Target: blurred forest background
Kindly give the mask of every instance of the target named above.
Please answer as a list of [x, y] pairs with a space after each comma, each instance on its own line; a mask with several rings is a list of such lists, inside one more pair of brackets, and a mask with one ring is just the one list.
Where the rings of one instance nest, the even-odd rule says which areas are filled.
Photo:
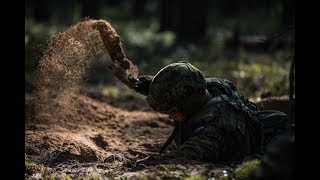
[[[43, 52], [46, 48], [48, 39], [52, 36], [62, 31], [87, 17], [97, 19], [103, 19], [109, 21], [119, 34], [128, 58], [138, 65], [141, 75], [146, 74], [153, 75], [165, 65], [182, 60], [189, 61], [205, 73], [207, 77], [215, 77], [226, 78], [234, 81], [241, 92], [251, 98], [288, 95], [289, 91], [289, 76], [291, 63], [294, 57], [295, 34], [294, 23], [295, 0], [210, 0], [195, 1], [183, 0], [69, 0], [65, 1], [59, 0], [25, 0], [25, 92], [26, 96], [32, 96], [34, 85], [33, 79], [34, 73]], [[86, 84], [83, 88], [83, 93], [107, 102], [110, 97], [124, 99], [143, 99], [143, 97], [123, 85], [106, 67], [106, 63], [112, 61], [107, 54], [94, 62], [86, 78]]]

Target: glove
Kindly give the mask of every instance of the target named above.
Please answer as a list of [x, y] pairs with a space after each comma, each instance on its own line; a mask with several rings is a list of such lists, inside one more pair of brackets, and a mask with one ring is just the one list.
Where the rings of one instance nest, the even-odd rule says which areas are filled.
[[126, 166], [130, 168], [144, 168], [144, 167], [156, 164], [156, 158], [152, 156], [149, 156], [145, 158], [137, 160], [138, 161], [131, 160], [122, 155], [113, 154], [109, 156], [104, 160], [104, 163], [111, 163], [115, 161], [119, 161], [123, 163]]
[[125, 166], [130, 167], [134, 167], [136, 166], [136, 162], [125, 157], [126, 156], [113, 154], [109, 156], [103, 161], [106, 163], [111, 163], [115, 161], [119, 161], [123, 163]]
[[135, 82], [135, 85], [134, 90], [144, 95], [148, 96], [149, 94], [149, 87], [154, 76], [148, 75], [143, 75], [138, 78], [138, 81]]

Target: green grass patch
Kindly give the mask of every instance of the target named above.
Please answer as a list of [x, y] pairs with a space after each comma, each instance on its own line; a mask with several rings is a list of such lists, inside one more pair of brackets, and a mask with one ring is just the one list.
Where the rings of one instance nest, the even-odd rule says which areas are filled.
[[261, 161], [256, 159], [252, 160], [249, 160], [244, 162], [236, 167], [234, 174], [235, 174], [235, 179], [240, 180], [245, 180], [249, 178], [249, 177], [260, 164]]
[[25, 170], [26, 174], [30, 174], [29, 175], [37, 173], [43, 174], [47, 174], [48, 172], [48, 168], [47, 168], [41, 164], [40, 164], [33, 162], [25, 162]]
[[175, 164], [161, 164], [159, 165], [162, 170], [167, 171], [171, 171], [175, 169], [175, 167], [176, 169]]
[[205, 180], [208, 179], [204, 176], [198, 175], [193, 175], [191, 176], [183, 177], [182, 180]]

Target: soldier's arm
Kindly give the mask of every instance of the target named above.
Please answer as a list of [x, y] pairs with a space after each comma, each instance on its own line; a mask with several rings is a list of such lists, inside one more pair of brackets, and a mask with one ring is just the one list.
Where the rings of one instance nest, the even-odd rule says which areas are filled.
[[167, 161], [173, 162], [175, 159], [179, 159], [184, 158], [192, 160], [205, 161], [207, 162], [216, 160], [222, 154], [224, 147], [224, 141], [221, 136], [222, 132], [220, 130], [213, 127], [206, 127], [208, 128], [203, 128], [198, 130], [183, 144], [176, 150], [163, 154], [162, 155], [157, 157], [158, 160]]
[[216, 128], [213, 126], [207, 126], [197, 130], [193, 134], [187, 141], [178, 148], [179, 153], [190, 159], [193, 159], [203, 161], [213, 161], [219, 158], [222, 154], [225, 147], [224, 132], [220, 129]]
[[116, 160], [123, 162], [126, 166], [135, 166], [140, 164], [147, 165], [157, 164], [174, 163], [175, 161], [180, 162], [182, 157], [182, 159], [204, 161], [208, 162], [209, 161], [214, 161], [223, 155], [225, 149], [223, 135], [223, 131], [214, 127], [208, 126], [210, 127], [203, 128], [196, 130], [190, 138], [176, 150], [170, 152], [159, 156], [153, 156], [142, 161], [137, 162], [128, 160], [128, 159], [122, 157], [114, 156], [108, 157], [104, 162], [110, 162]]
[[134, 88], [135, 91], [147, 96], [149, 93], [149, 87], [152, 80], [154, 76], [148, 75], [143, 75], [142, 77], [141, 75], [136, 83], [136, 86]]

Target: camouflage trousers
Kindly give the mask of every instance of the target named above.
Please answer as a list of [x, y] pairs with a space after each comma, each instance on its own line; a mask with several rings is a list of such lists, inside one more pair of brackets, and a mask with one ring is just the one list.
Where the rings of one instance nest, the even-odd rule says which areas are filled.
[[253, 173], [251, 178], [252, 180], [275, 179], [281, 179], [285, 180], [294, 179], [295, 168], [295, 132], [294, 125], [288, 121], [288, 116], [282, 112], [276, 111], [261, 111], [260, 114], [263, 118], [264, 130], [265, 130], [264, 134], [264, 148], [262, 160], [260, 165]]
[[288, 133], [292, 130], [293, 126], [289, 122], [289, 120], [288, 115], [282, 112], [273, 110], [263, 110], [265, 111], [260, 111], [259, 114], [262, 118], [262, 122], [264, 126], [263, 131], [264, 129], [264, 134], [263, 147], [262, 151], [264, 152], [268, 149], [276, 144], [282, 136]]

